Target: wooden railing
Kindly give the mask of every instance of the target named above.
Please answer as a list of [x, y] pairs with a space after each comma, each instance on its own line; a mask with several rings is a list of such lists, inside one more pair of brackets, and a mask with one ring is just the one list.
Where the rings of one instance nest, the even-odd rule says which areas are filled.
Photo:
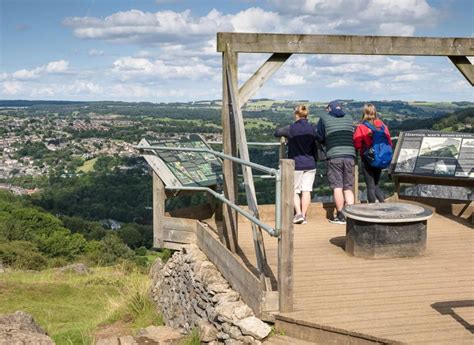
[[[180, 249], [185, 243], [196, 243], [242, 296], [245, 301], [258, 313], [262, 314], [271, 311], [283, 311], [287, 312], [293, 310], [293, 246], [294, 174], [294, 161], [290, 159], [280, 159], [279, 170], [270, 168], [245, 160], [208, 149], [184, 148], [175, 148], [146, 145], [142, 144], [136, 148], [155, 154], [158, 150], [195, 151], [204, 152], [216, 155], [224, 160], [229, 160], [267, 173], [275, 178], [275, 226], [271, 227], [260, 220], [258, 214], [251, 209], [245, 210], [218, 192], [208, 187], [165, 186], [157, 172], [153, 170], [153, 193], [154, 245], [158, 248]], [[269, 278], [270, 274], [270, 269], [266, 261], [266, 255], [262, 240], [254, 235], [254, 241], [257, 263], [258, 278], [254, 276], [242, 262], [236, 253], [227, 244], [222, 235], [214, 239], [212, 233], [202, 223], [182, 218], [167, 217], [165, 213], [165, 202], [167, 190], [194, 191], [206, 192], [249, 220], [253, 227], [257, 226], [267, 232], [271, 236], [278, 238], [278, 267], [277, 290], [273, 289]], [[284, 153], [284, 142], [282, 142], [280, 152]], [[235, 244], [238, 249], [238, 237], [235, 237]], [[150, 160], [149, 155], [144, 155], [145, 159]], [[154, 164], [150, 161], [150, 165], [153, 169]], [[218, 246], [216, 241], [221, 242]]]

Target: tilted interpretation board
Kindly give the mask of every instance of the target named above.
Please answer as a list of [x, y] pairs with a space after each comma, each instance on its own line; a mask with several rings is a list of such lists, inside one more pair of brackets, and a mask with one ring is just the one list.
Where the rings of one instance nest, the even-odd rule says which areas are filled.
[[[208, 153], [159, 150], [153, 150], [154, 155], [149, 152], [143, 156], [152, 168], [162, 180], [166, 187], [195, 186], [213, 186], [222, 183], [222, 168], [221, 161], [213, 155]], [[198, 135], [193, 135], [182, 136], [178, 138], [168, 138], [154, 141], [150, 141], [143, 139], [137, 147], [145, 149], [151, 146], [157, 146], [183, 148], [210, 149], [207, 143]]]
[[395, 180], [398, 188], [398, 182], [402, 182], [426, 184], [435, 184], [453, 186], [470, 187], [474, 187], [474, 134], [470, 133], [450, 133], [434, 131], [411, 131], [401, 133], [396, 147], [391, 167], [391, 173]]
[[158, 147], [206, 149], [210, 148], [204, 140], [198, 135], [187, 135], [176, 138], [151, 141], [143, 138], [136, 147], [144, 151], [143, 156], [153, 171], [153, 221], [154, 247], [178, 250], [185, 244], [196, 243], [196, 221], [190, 218], [209, 217], [209, 212], [214, 212], [212, 205], [208, 204], [178, 210], [179, 216], [173, 215], [176, 211], [171, 212], [172, 217], [167, 216], [165, 210], [166, 188], [177, 189], [194, 186], [203, 186], [211, 188], [222, 181], [222, 173], [221, 162], [214, 155], [204, 152], [171, 151], [151, 148]]

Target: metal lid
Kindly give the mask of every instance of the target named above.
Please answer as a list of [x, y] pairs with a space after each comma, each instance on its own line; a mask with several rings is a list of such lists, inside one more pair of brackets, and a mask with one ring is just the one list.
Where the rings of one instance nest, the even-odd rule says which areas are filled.
[[418, 205], [403, 203], [373, 203], [369, 204], [358, 204], [345, 206], [342, 211], [346, 217], [366, 222], [383, 223], [416, 222], [425, 220], [432, 217], [432, 211], [429, 209]]

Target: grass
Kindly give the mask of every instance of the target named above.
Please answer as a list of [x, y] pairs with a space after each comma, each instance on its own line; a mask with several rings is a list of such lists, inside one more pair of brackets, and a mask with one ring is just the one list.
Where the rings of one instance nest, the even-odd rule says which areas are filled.
[[250, 118], [249, 119], [245, 119], [245, 128], [248, 129], [253, 129], [258, 128], [261, 126], [265, 127], [269, 127], [274, 128], [274, 123], [265, 118], [260, 119], [256, 119]]
[[98, 158], [97, 157], [89, 160], [86, 160], [82, 166], [77, 168], [76, 171], [77, 172], [89, 172], [94, 170], [94, 165]]
[[180, 345], [200, 345], [201, 343], [198, 331], [197, 329], [193, 329], [193, 331], [184, 339]]
[[147, 275], [134, 270], [130, 272], [125, 265], [105, 268], [94, 268], [94, 273], [87, 275], [80, 275], [73, 273], [59, 273], [54, 270], [46, 270], [38, 273], [30, 272], [11, 272], [2, 274], [2, 280], [0, 284], [0, 313], [10, 313], [20, 310], [30, 313], [40, 325], [44, 328], [57, 344], [92, 344], [95, 330], [99, 327], [120, 320], [125, 320], [132, 331], [151, 325], [162, 325], [163, 321], [156, 311], [148, 296], [148, 290], [150, 282]]

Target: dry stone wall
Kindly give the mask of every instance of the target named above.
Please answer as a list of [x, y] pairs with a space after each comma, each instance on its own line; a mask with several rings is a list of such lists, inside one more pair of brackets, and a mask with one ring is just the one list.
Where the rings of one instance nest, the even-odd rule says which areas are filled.
[[160, 259], [156, 261], [151, 270], [152, 286], [151, 292], [154, 303], [162, 314], [168, 326], [179, 329], [183, 333], [189, 333], [193, 328], [198, 328], [202, 342], [218, 344], [258, 344], [269, 335], [271, 328], [255, 316], [252, 311], [242, 300], [239, 294], [230, 287], [228, 283], [216, 268], [196, 245], [190, 245], [177, 252], [164, 265]]

